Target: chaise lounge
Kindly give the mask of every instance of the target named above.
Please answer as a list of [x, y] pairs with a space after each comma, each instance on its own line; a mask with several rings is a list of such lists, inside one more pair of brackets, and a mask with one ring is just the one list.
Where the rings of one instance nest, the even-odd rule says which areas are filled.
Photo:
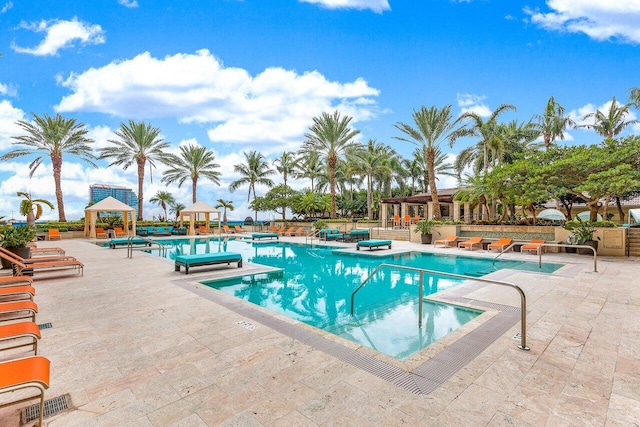
[[470, 237], [469, 240], [463, 241], [458, 244], [458, 248], [466, 248], [470, 250], [473, 250], [474, 246], [481, 247], [483, 238], [481, 237]]
[[531, 239], [529, 243], [524, 244], [521, 248], [521, 252], [536, 252], [536, 254], [539, 254], [542, 249], [542, 248], [541, 244], [545, 243], [545, 239]]
[[237, 262], [238, 268], [242, 268], [242, 257], [240, 253], [224, 252], [219, 253], [184, 255], [177, 256], [175, 260], [175, 271], [180, 273], [180, 267], [185, 267], [185, 274], [189, 274], [189, 268], [197, 266], [202, 266], [228, 263], [229, 266], [231, 262]]
[[455, 245], [458, 239], [458, 236], [454, 235], [450, 236], [448, 236], [444, 239], [442, 239], [434, 240], [433, 244], [435, 248], [436, 246], [437, 245], [442, 245], [443, 248], [451, 247], [455, 247]]
[[[42, 426], [44, 413], [44, 391], [49, 388], [50, 374], [50, 361], [44, 357], [38, 356], [31, 356], [23, 358], [0, 362], [0, 394], [11, 393], [11, 397], [16, 400], [10, 400], [5, 403], [0, 404], [0, 408], [29, 401], [35, 399], [39, 399], [39, 420], [37, 426]], [[22, 393], [13, 394], [12, 392], [22, 390], [34, 388], [38, 390], [38, 394], [30, 396], [26, 396]]]
[[137, 246], [151, 246], [151, 243], [145, 239], [138, 237], [133, 237], [131, 238], [116, 238], [110, 239], [109, 244], [110, 248], [114, 249], [118, 246], [127, 246], [130, 241], [132, 245]]
[[0, 252], [0, 257], [5, 259], [13, 265], [13, 270], [14, 276], [32, 275], [34, 270], [54, 269], [52, 270], [72, 268], [79, 270], [81, 275], [83, 274], [83, 269], [84, 265], [77, 259], [45, 259], [41, 261], [40, 258], [26, 260], [24, 263], [19, 257], [11, 256], [1, 251]]
[[274, 239], [279, 240], [279, 234], [276, 232], [266, 232], [262, 233], [252, 233], [252, 240], [270, 239]]
[[[0, 342], [3, 346], [0, 351], [2, 351], [31, 346], [35, 354], [37, 355], [37, 344], [41, 336], [39, 328], [35, 322], [20, 322], [0, 326]], [[8, 347], [4, 347], [5, 342], [9, 343], [15, 340], [19, 340], [19, 342]], [[26, 343], [23, 341], [30, 338], [31, 342]]]
[[496, 249], [503, 253], [504, 249], [513, 243], [513, 240], [510, 238], [501, 238], [495, 242], [488, 245], [487, 249], [489, 250]]
[[360, 247], [367, 247], [370, 251], [374, 248], [380, 248], [378, 247], [388, 246], [388, 249], [391, 249], [392, 245], [392, 241], [390, 240], [361, 240], [356, 243], [356, 249], [360, 251]]

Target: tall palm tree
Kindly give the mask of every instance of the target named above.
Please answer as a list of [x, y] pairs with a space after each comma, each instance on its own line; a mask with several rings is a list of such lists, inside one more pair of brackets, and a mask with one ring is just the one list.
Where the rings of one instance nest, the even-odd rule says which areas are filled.
[[232, 211], [234, 210], [233, 201], [220, 198], [216, 201], [218, 202], [215, 207], [216, 208], [223, 208], [223, 224], [226, 225], [227, 223], [227, 210]]
[[316, 180], [323, 174], [323, 166], [317, 153], [313, 152], [309, 153], [301, 153], [304, 154], [296, 165], [295, 177], [299, 179], [304, 178], [309, 178], [311, 182], [311, 191], [316, 191], [315, 184]]
[[[249, 186], [248, 191], [247, 202], [249, 202], [252, 194], [255, 200], [256, 194], [255, 188], [256, 184], [273, 186], [273, 181], [268, 177], [276, 173], [269, 166], [263, 154], [256, 151], [249, 152], [242, 152], [245, 158], [245, 162], [234, 166], [234, 171], [242, 176], [238, 179], [230, 184], [229, 189], [232, 193], [245, 184]], [[257, 221], [257, 210], [254, 217]]]
[[274, 165], [277, 171], [283, 175], [283, 183], [286, 188], [287, 185], [288, 177], [293, 174], [294, 174], [298, 160], [294, 153], [284, 151], [280, 157], [273, 160]]
[[180, 211], [186, 208], [187, 207], [183, 204], [178, 202], [175, 202], [170, 205], [169, 213], [170, 213], [175, 216], [176, 223], [178, 220]]
[[372, 205], [373, 207], [373, 186], [375, 178], [379, 178], [381, 182], [386, 178], [391, 177], [392, 171], [388, 161], [391, 156], [396, 153], [388, 146], [370, 139], [365, 146], [360, 147], [354, 154], [357, 160], [355, 166], [356, 170], [365, 176], [367, 183], [367, 214], [368, 218], [373, 218]]
[[93, 160], [96, 159], [89, 144], [94, 143], [92, 139], [86, 137], [87, 131], [82, 124], [76, 123], [76, 119], [68, 119], [58, 114], [53, 117], [46, 115], [42, 117], [32, 113], [34, 122], [20, 121], [16, 123], [28, 134], [11, 138], [17, 140], [12, 144], [26, 146], [26, 148], [16, 149], [4, 154], [0, 159], [5, 161], [24, 156], [36, 155], [36, 157], [29, 165], [30, 172], [29, 177], [33, 176], [38, 167], [43, 163], [45, 153], [49, 156], [52, 165], [55, 187], [56, 202], [58, 207], [59, 222], [66, 222], [63, 197], [61, 186], [61, 171], [63, 160], [63, 154], [68, 154], [76, 156], [92, 166], [97, 167]]
[[463, 129], [459, 124], [463, 116], [455, 120], [452, 119], [451, 110], [451, 104], [439, 109], [434, 106], [427, 108], [422, 106], [420, 110], [413, 112], [412, 116], [414, 121], [415, 127], [405, 123], [399, 122], [395, 124], [396, 128], [407, 136], [396, 137], [397, 140], [408, 142], [418, 146], [421, 150], [424, 161], [427, 166], [429, 187], [433, 204], [434, 215], [436, 220], [441, 220], [441, 214], [440, 207], [436, 185], [435, 166], [436, 151], [442, 142], [447, 141], [452, 146], [456, 139], [462, 133]]
[[162, 182], [169, 184], [176, 182], [180, 188], [187, 178], [191, 178], [192, 190], [192, 201], [194, 204], [197, 200], [197, 186], [199, 178], [203, 177], [208, 179], [220, 186], [220, 173], [217, 169], [221, 166], [215, 162], [215, 154], [206, 148], [195, 144], [181, 145], [179, 156], [173, 156], [173, 160], [170, 168], [163, 173]]
[[43, 206], [44, 205], [54, 210], [54, 205], [50, 202], [48, 200], [37, 198], [36, 199], [32, 198], [30, 193], [24, 192], [17, 192], [17, 196], [24, 197], [20, 204], [20, 209], [19, 207], [20, 214], [26, 216], [26, 222], [28, 226], [33, 226], [38, 219], [40, 218], [44, 211]]
[[575, 126], [575, 122], [568, 116], [565, 116], [565, 109], [551, 96], [548, 101], [543, 114], [533, 116], [537, 119], [537, 123], [533, 123], [534, 128], [539, 132], [540, 136], [542, 136], [544, 145], [547, 150], [553, 145], [558, 138], [564, 141], [566, 127], [570, 127]]
[[631, 104], [625, 104], [623, 105], [617, 102], [615, 97], [613, 96], [611, 106], [606, 114], [599, 110], [593, 113], [589, 113], [583, 117], [583, 121], [593, 117], [593, 124], [582, 125], [582, 126], [593, 130], [605, 138], [612, 138], [618, 135], [629, 126], [640, 123], [638, 120], [625, 120], [625, 116], [629, 115]]
[[171, 193], [164, 191], [158, 191], [155, 196], [150, 199], [150, 202], [157, 204], [163, 209], [165, 221], [168, 219], [167, 211], [167, 207], [175, 203], [175, 200]]
[[328, 167], [331, 198], [331, 209], [330, 218], [336, 218], [336, 172], [338, 164], [338, 160], [344, 155], [345, 151], [351, 144], [354, 137], [359, 134], [358, 130], [350, 128], [350, 124], [353, 118], [348, 116], [342, 117], [337, 110], [331, 115], [325, 112], [319, 117], [313, 117], [313, 123], [309, 128], [309, 132], [305, 133], [306, 140], [303, 144], [302, 151], [307, 153], [312, 152], [317, 152], [321, 158], [325, 160]]
[[120, 123], [120, 129], [114, 133], [119, 139], [107, 141], [113, 145], [100, 149], [100, 159], [113, 159], [108, 168], [115, 165], [122, 166], [125, 171], [135, 162], [137, 167], [138, 185], [138, 221], [143, 219], [143, 187], [145, 172], [145, 167], [148, 162], [151, 181], [152, 179], [152, 171], [157, 162], [166, 163], [172, 158], [164, 152], [171, 144], [159, 137], [161, 131], [150, 124], [129, 120], [128, 124]]

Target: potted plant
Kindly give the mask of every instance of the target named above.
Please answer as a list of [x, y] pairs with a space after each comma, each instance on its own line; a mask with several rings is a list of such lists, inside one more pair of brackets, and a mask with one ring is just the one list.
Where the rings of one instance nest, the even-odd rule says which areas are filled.
[[421, 240], [422, 244], [430, 244], [432, 240], [432, 236], [431, 229], [440, 222], [433, 220], [422, 220], [417, 222], [414, 231], [416, 233], [421, 233]]
[[[0, 245], [4, 248], [18, 255], [23, 258], [30, 258], [30, 249], [27, 245], [35, 238], [36, 234], [35, 228], [27, 226], [3, 226], [0, 230], [1, 241]], [[11, 268], [11, 263], [2, 258], [2, 264], [3, 268]]]
[[[594, 234], [596, 229], [592, 223], [588, 221], [584, 221], [577, 219], [578, 220], [567, 221], [564, 226], [564, 228], [572, 232], [572, 235], [568, 237], [567, 241], [569, 244], [582, 245], [588, 245], [597, 250], [598, 244], [597, 240], [594, 239]], [[580, 254], [592, 254], [591, 250], [585, 248], [572, 248]], [[568, 249], [573, 249], [571, 248], [565, 248]]]

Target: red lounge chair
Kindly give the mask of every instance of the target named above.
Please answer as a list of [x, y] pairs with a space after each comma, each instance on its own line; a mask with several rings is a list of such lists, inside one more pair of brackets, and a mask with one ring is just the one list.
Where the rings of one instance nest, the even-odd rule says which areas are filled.
[[50, 374], [50, 363], [48, 359], [40, 356], [32, 356], [24, 358], [12, 360], [0, 363], [0, 393], [8, 393], [20, 390], [36, 388], [39, 391], [37, 395], [25, 397], [23, 393], [18, 393], [16, 397], [19, 400], [12, 400], [6, 403], [1, 404], [0, 408], [29, 401], [34, 399], [39, 398], [39, 417], [38, 426], [42, 426], [44, 407], [44, 391], [49, 388]]
[[474, 246], [482, 247], [481, 246], [483, 238], [481, 237], [471, 237], [469, 240], [461, 242], [458, 244], [458, 248], [466, 248], [470, 250], [473, 250]]

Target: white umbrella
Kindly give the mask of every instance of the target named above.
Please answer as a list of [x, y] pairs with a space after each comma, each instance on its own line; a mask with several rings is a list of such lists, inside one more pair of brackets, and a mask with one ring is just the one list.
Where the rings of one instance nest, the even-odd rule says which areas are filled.
[[556, 209], [544, 209], [546, 210], [543, 210], [537, 215], [537, 219], [542, 219], [556, 221], [565, 221], [566, 217], [563, 212], [560, 211]]
[[[576, 218], [581, 220], [584, 221], [589, 221], [590, 219], [590, 212], [588, 211], [583, 211], [585, 212], [581, 212], [576, 215]], [[602, 216], [599, 214], [597, 214], [597, 221], [602, 221]]]

